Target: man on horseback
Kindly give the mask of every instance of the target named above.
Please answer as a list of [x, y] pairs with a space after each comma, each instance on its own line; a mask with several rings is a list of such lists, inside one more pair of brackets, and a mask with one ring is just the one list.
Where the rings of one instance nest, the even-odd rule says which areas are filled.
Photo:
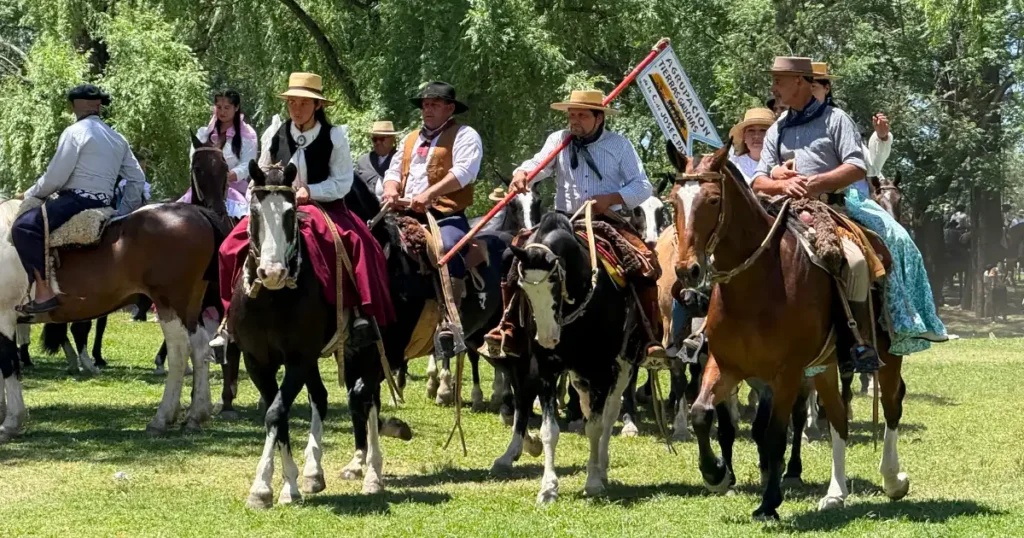
[[11, 237], [31, 282], [35, 283], [35, 298], [18, 310], [25, 315], [49, 312], [59, 307], [59, 300], [46, 278], [46, 235], [85, 210], [112, 206], [115, 189], [119, 176], [126, 181], [118, 213], [124, 215], [140, 206], [145, 177], [127, 141], [100, 118], [101, 108], [110, 104], [110, 96], [94, 85], [84, 84], [72, 89], [67, 95], [77, 121], [64, 130], [59, 139], [57, 150], [46, 171], [31, 188], [26, 191]]
[[[575, 212], [588, 201], [592, 201], [594, 212], [605, 217], [642, 257], [650, 261], [654, 272], [660, 273], [656, 257], [628, 225], [627, 221], [613, 212], [622, 209], [631, 211], [652, 196], [653, 189], [633, 145], [622, 135], [605, 129], [605, 118], [616, 111], [602, 104], [604, 96], [600, 91], [572, 91], [569, 101], [551, 104], [552, 109], [567, 112], [569, 128], [552, 133], [538, 153], [515, 170], [509, 189], [514, 192], [527, 192], [527, 173], [538, 167], [543, 159], [558, 147], [569, 136], [572, 142], [558, 154], [558, 158], [537, 174], [536, 179], [541, 180], [554, 174], [556, 179], [555, 210], [568, 213]], [[514, 316], [507, 316], [504, 321], [486, 335], [481, 353], [492, 358], [518, 355], [519, 351], [514, 348], [515, 336]], [[638, 278], [633, 282], [649, 325], [653, 331], [652, 342], [661, 342], [659, 315], [655, 274], [654, 280]], [[506, 282], [502, 281], [502, 293], [506, 312], [515, 290]], [[663, 352], [658, 344], [649, 353]]]
[[[892, 337], [891, 354], [903, 355], [927, 349], [932, 341], [946, 341], [945, 327], [937, 317], [927, 276], [920, 253], [905, 229], [878, 205], [863, 194], [855, 185], [864, 178], [867, 167], [856, 126], [846, 113], [815, 98], [812, 87], [815, 75], [809, 58], [777, 57], [771, 72], [773, 77], [772, 92], [789, 109], [767, 132], [761, 159], [753, 184], [753, 190], [771, 195], [783, 194], [793, 198], [816, 198], [840, 209], [860, 225], [879, 235], [892, 255], [893, 268], [887, 275], [885, 299], [891, 325], [888, 329]], [[844, 238], [844, 248], [850, 267], [846, 292], [857, 318], [863, 319], [861, 311], [867, 308], [871, 280], [862, 252]], [[790, 159], [795, 163], [792, 169], [781, 165]]]
[[374, 121], [369, 132], [373, 148], [356, 161], [354, 170], [356, 178], [364, 182], [369, 191], [380, 197], [381, 179], [390, 167], [396, 151], [396, 136], [401, 133], [395, 130], [392, 121]]

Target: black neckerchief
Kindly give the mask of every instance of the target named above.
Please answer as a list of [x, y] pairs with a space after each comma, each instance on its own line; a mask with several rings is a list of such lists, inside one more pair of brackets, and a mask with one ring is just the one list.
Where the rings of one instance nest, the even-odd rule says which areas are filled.
[[777, 154], [780, 164], [783, 160], [781, 150], [783, 135], [785, 129], [806, 124], [822, 116], [829, 105], [823, 104], [812, 97], [811, 101], [800, 112], [790, 108], [787, 112], [785, 117], [780, 120], [779, 124], [777, 140]]
[[595, 142], [602, 136], [604, 128], [604, 123], [602, 123], [591, 136], [581, 137], [574, 135], [571, 136], [570, 154], [570, 165], [573, 170], [577, 169], [579, 164], [578, 154], [582, 154], [584, 160], [589, 167], [595, 174], [599, 180], [603, 180], [603, 176], [597, 168], [595, 163], [587, 147], [589, 145]]
[[436, 129], [432, 130], [425, 125], [420, 129], [420, 135], [425, 138], [428, 143], [440, 135], [454, 120], [454, 116], [448, 119], [440, 126]]

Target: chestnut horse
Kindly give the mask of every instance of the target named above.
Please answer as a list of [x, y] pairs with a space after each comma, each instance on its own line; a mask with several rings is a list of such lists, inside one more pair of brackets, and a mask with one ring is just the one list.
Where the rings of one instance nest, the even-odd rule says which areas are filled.
[[[135, 302], [140, 294], [153, 298], [170, 353], [168, 375], [162, 400], [155, 417], [146, 430], [157, 434], [166, 432], [179, 412], [185, 366], [190, 352], [193, 358], [193, 400], [188, 413], [186, 429], [198, 429], [211, 412], [209, 376], [206, 358], [210, 336], [199, 321], [203, 296], [209, 284], [217, 282], [217, 250], [227, 232], [220, 215], [206, 207], [177, 203], [152, 205], [110, 222], [94, 246], [60, 249], [60, 265], [55, 274], [61, 300], [59, 309], [24, 320], [33, 323], [63, 323], [97, 318]], [[14, 343], [17, 315], [14, 308], [24, 300], [30, 282], [8, 237], [20, 202], [13, 200], [3, 203], [0, 212], [0, 306], [0, 366], [4, 379], [0, 402], [6, 394], [7, 414], [0, 431], [0, 443], [19, 433], [26, 416], [17, 367], [17, 350]], [[191, 173], [193, 189], [210, 205], [223, 205], [223, 195], [228, 169], [221, 152], [215, 148], [201, 148], [193, 157]]]
[[[836, 313], [838, 300], [832, 278], [811, 262], [791, 233], [772, 234], [774, 220], [763, 208], [734, 165], [727, 163], [727, 145], [699, 167], [696, 174], [684, 176], [672, 191], [679, 240], [676, 273], [683, 282], [692, 285], [708, 275], [715, 284], [705, 326], [711, 349], [699, 394], [691, 409], [691, 421], [698, 441], [701, 471], [707, 488], [718, 493], [728, 490], [735, 428], [723, 403], [739, 381], [753, 377], [766, 380], [770, 390], [763, 394], [752, 432], [758, 446], [764, 490], [761, 503], [752, 515], [758, 519], [777, 519], [782, 497], [781, 484], [787, 429], [807, 366], [821, 354], [835, 324], [838, 337], [836, 345], [827, 352], [826, 371], [813, 379], [821, 396], [832, 431], [833, 464], [831, 482], [826, 496], [819, 502], [819, 510], [842, 506], [848, 494], [844, 461], [849, 426], [838, 388], [837, 353], [847, 353], [852, 340]], [[884, 492], [895, 500], [907, 495], [910, 479], [898, 470], [897, 435], [906, 387], [900, 375], [902, 358], [888, 353], [889, 338], [879, 330], [877, 350], [884, 365], [878, 373], [886, 424], [881, 470]], [[722, 459], [717, 458], [710, 443], [710, 429], [717, 405]]]

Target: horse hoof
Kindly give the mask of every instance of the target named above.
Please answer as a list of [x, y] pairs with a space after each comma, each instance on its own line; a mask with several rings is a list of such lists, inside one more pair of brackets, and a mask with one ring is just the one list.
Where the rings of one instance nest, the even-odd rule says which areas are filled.
[[452, 405], [454, 401], [454, 391], [452, 390], [451, 377], [450, 372], [442, 371], [440, 378], [440, 383], [436, 395], [435, 402], [437, 405], [446, 406]]
[[801, 477], [797, 476], [787, 476], [782, 479], [781, 485], [784, 488], [792, 489], [804, 487], [804, 484]]
[[909, 492], [910, 483], [909, 476], [905, 473], [901, 472], [896, 476], [894, 480], [886, 479], [883, 480], [883, 489], [888, 497], [892, 500], [899, 500], [905, 497]]
[[302, 501], [302, 496], [298, 490], [293, 491], [286, 485], [282, 491], [278, 499], [278, 504], [287, 505]]
[[0, 426], [0, 444], [4, 444], [14, 439], [18, 435], [19, 431], [15, 429], [6, 427]]
[[514, 424], [514, 415], [501, 413], [500, 417], [501, 421], [505, 426], [510, 427]]
[[202, 427], [200, 421], [193, 419], [189, 419], [184, 426], [184, 432], [188, 434], [194, 434], [201, 433]]
[[252, 509], [260, 510], [272, 508], [273, 504], [273, 494], [271, 490], [262, 490], [264, 491], [250, 492], [246, 502], [246, 506]]
[[818, 511], [825, 511], [842, 508], [845, 506], [845, 500], [839, 497], [828, 496], [821, 499], [818, 504]]
[[325, 477], [323, 473], [321, 473], [314, 476], [303, 476], [301, 483], [301, 492], [304, 494], [315, 494], [321, 492], [326, 488]]
[[396, 438], [405, 441], [410, 441], [413, 437], [413, 433], [410, 426], [405, 422], [395, 417], [391, 417], [385, 421], [381, 430], [380, 435], [387, 437]]
[[228, 421], [235, 421], [240, 420], [241, 416], [236, 410], [232, 409], [222, 409], [220, 413], [217, 415], [221, 420]]
[[363, 483], [362, 493], [366, 495], [375, 495], [381, 493], [383, 490], [383, 485], [379, 479], [368, 479]]
[[537, 500], [537, 506], [545, 506], [554, 503], [558, 498], [557, 484], [555, 485], [544, 489], [538, 493]]
[[594, 483], [589, 483], [585, 485], [584, 490], [584, 495], [588, 497], [596, 497], [600, 496], [604, 494], [606, 489], [605, 485], [602, 481], [598, 481]]
[[482, 412], [486, 411], [487, 407], [486, 403], [484, 400], [482, 391], [479, 386], [474, 386], [472, 390], [471, 400], [472, 402], [472, 406], [471, 408], [473, 412]]
[[722, 480], [717, 484], [710, 483], [705, 477], [704, 482], [705, 489], [714, 494], [723, 495], [727, 493], [731, 486], [731, 478], [730, 473], [727, 471], [723, 473]]
[[168, 373], [163, 365], [154, 368], [153, 373], [155, 375], [160, 376], [164, 376]]
[[753, 513], [752, 517], [755, 522], [770, 522], [779, 520], [779, 515], [775, 509], [765, 509], [759, 508]]
[[351, 466], [342, 469], [341, 476], [343, 480], [351, 481], [358, 480], [362, 479], [364, 475], [362, 468], [359, 466]]
[[527, 434], [524, 439], [524, 450], [532, 457], [539, 457], [543, 451], [543, 445], [539, 438], [535, 435], [531, 434]]
[[75, 376], [79, 375], [80, 371], [81, 370], [77, 367], [68, 367], [66, 370], [67, 375], [74, 376]]
[[638, 428], [634, 422], [631, 421], [623, 425], [620, 435], [627, 438], [632, 437], [636, 437], [639, 433]]
[[492, 465], [490, 471], [490, 475], [500, 477], [505, 476], [512, 472], [512, 464], [505, 462], [498, 458]]
[[437, 377], [436, 372], [432, 375], [428, 371], [428, 375], [426, 384], [427, 398], [432, 400], [436, 398], [438, 390], [439, 385]]
[[585, 422], [583, 419], [580, 419], [569, 422], [567, 426], [567, 431], [578, 434], [582, 434], [584, 431]]
[[145, 430], [147, 434], [153, 437], [160, 437], [166, 435], [168, 430], [166, 425], [151, 422], [147, 425]]

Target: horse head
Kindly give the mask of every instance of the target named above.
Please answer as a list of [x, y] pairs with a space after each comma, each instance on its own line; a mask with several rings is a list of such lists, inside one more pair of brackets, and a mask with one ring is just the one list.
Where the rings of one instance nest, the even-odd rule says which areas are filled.
[[[515, 246], [510, 247], [519, 264], [518, 284], [526, 297], [536, 325], [536, 339], [541, 346], [547, 349], [554, 349], [560, 341], [562, 326], [576, 317], [586, 306], [585, 287], [589, 285], [590, 276], [587, 254], [576, 239], [569, 219], [563, 214], [553, 212], [543, 215], [537, 230], [523, 249]], [[574, 305], [576, 309], [571, 318], [564, 318], [565, 305]]]
[[298, 274], [301, 263], [299, 243], [301, 239], [299, 232], [296, 198], [293, 182], [298, 172], [293, 163], [283, 168], [277, 164], [262, 170], [254, 160], [249, 162], [249, 171], [253, 184], [249, 212], [248, 230], [250, 245], [250, 256], [256, 267], [256, 275], [267, 290], [277, 290], [287, 285], [293, 286]]
[[633, 209], [629, 219], [630, 224], [638, 231], [645, 242], [653, 249], [661, 233], [669, 224], [671, 216], [657, 191], [655, 194], [647, 199], [639, 206]]
[[211, 209], [218, 214], [226, 217], [227, 213], [225, 201], [229, 169], [222, 152], [216, 145], [210, 142], [202, 143], [193, 134], [191, 143], [193, 150], [190, 166], [190, 181], [193, 194], [192, 203]]
[[898, 171], [894, 179], [890, 179], [882, 177], [873, 177], [869, 178], [872, 187], [874, 200], [895, 219], [899, 222], [901, 213], [902, 193], [899, 186], [901, 180], [901, 176]]
[[515, 234], [524, 229], [532, 229], [540, 220], [542, 212], [542, 202], [540, 194], [536, 189], [536, 184], [532, 184], [527, 192], [519, 193], [511, 199], [504, 209], [504, 218], [499, 230]]

